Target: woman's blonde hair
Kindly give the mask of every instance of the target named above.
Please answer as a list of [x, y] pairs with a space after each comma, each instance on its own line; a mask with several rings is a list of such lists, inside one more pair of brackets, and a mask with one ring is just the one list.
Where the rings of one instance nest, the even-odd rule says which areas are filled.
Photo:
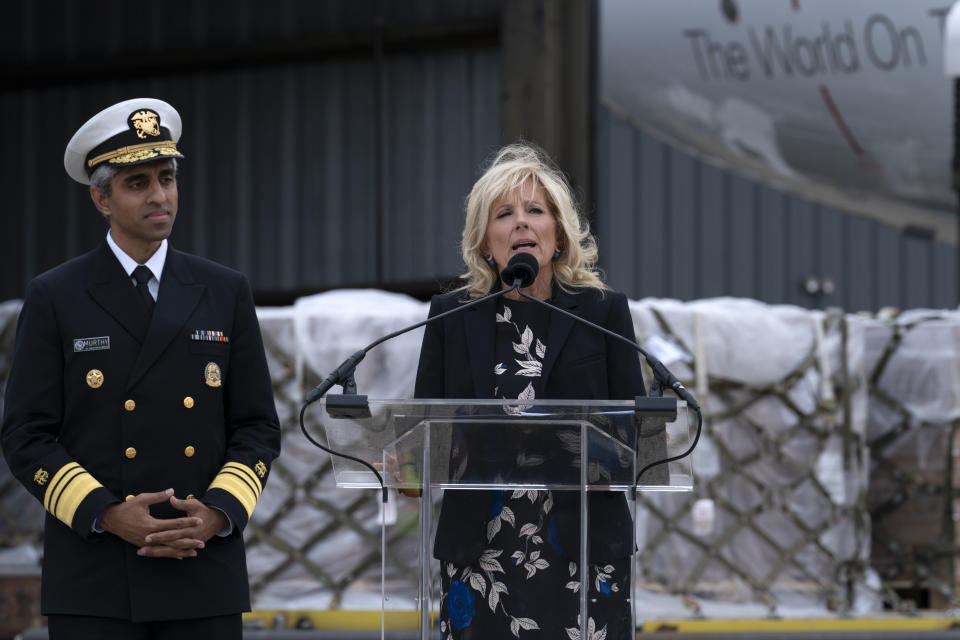
[[488, 294], [500, 274], [486, 262], [482, 251], [491, 209], [501, 198], [530, 181], [543, 191], [547, 204], [557, 223], [557, 244], [560, 254], [553, 262], [553, 279], [565, 290], [575, 287], [607, 288], [596, 265], [598, 254], [596, 240], [590, 233], [588, 224], [579, 213], [570, 187], [565, 177], [545, 152], [530, 144], [521, 142], [506, 146], [499, 150], [489, 167], [474, 185], [466, 200], [466, 218], [462, 235], [461, 250], [467, 272], [461, 276], [466, 282], [465, 288], [472, 299]]

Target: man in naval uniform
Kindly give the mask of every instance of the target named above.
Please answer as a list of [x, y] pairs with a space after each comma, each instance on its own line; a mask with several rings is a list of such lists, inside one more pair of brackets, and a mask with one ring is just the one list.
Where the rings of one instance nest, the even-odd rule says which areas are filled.
[[242, 274], [175, 249], [167, 243], [179, 207], [176, 174], [181, 121], [173, 107], [157, 99], [134, 99], [106, 108], [81, 127], [67, 145], [64, 161], [68, 175], [89, 188], [93, 203], [110, 224], [101, 246], [36, 277], [28, 286], [18, 325], [14, 360], [6, 390], [2, 432], [3, 453], [14, 475], [46, 508], [41, 611], [47, 615], [51, 639], [241, 638], [241, 612], [249, 609], [249, 591], [242, 534], [265, 485], [272, 461], [279, 455], [280, 433], [265, 356], [249, 284]]

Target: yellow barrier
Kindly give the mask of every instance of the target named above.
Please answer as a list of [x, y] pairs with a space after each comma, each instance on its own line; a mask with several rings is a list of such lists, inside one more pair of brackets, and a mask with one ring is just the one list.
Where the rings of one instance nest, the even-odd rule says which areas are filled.
[[[301, 621], [309, 622], [310, 628], [320, 630], [379, 630], [381, 626], [381, 610], [289, 610], [279, 609], [277, 610], [257, 610], [243, 614], [244, 623], [259, 622], [266, 628], [273, 628], [278, 619], [283, 621], [279, 628], [296, 628]], [[416, 630], [419, 624], [419, 614], [415, 611], [392, 611], [386, 616], [387, 630]]]
[[763, 632], [807, 632], [882, 631], [930, 631], [960, 629], [960, 620], [953, 618], [931, 617], [900, 617], [892, 616], [875, 618], [823, 618], [801, 619], [727, 619], [705, 620], [662, 620], [643, 623], [637, 630], [644, 633], [672, 632], [691, 633], [740, 633]]
[[[664, 620], [645, 622], [638, 627], [638, 633], [703, 633], [726, 634], [766, 632], [795, 632], [936, 631], [960, 629], [960, 619], [940, 617], [890, 617], [859, 618], [767, 619]], [[320, 630], [380, 630], [382, 613], [378, 610], [277, 610], [257, 610], [243, 614], [244, 623], [259, 623], [265, 628], [296, 628], [298, 624], [309, 623], [309, 628]], [[387, 614], [387, 630], [413, 630], [418, 628], [419, 618], [417, 611], [394, 611]]]

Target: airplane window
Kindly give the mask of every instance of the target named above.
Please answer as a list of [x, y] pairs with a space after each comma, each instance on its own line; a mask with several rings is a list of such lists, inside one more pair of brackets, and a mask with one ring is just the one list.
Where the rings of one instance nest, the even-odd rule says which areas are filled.
[[726, 19], [730, 22], [735, 24], [738, 20], [738, 9], [735, 0], [721, 0], [721, 11]]

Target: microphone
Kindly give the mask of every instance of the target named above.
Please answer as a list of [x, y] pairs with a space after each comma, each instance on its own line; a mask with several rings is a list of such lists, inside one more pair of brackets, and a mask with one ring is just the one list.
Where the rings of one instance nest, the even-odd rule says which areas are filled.
[[518, 288], [526, 288], [532, 285], [538, 275], [539, 269], [539, 264], [535, 257], [531, 254], [522, 252], [515, 255], [510, 259], [507, 266], [501, 273], [501, 280], [505, 283], [509, 283]]

